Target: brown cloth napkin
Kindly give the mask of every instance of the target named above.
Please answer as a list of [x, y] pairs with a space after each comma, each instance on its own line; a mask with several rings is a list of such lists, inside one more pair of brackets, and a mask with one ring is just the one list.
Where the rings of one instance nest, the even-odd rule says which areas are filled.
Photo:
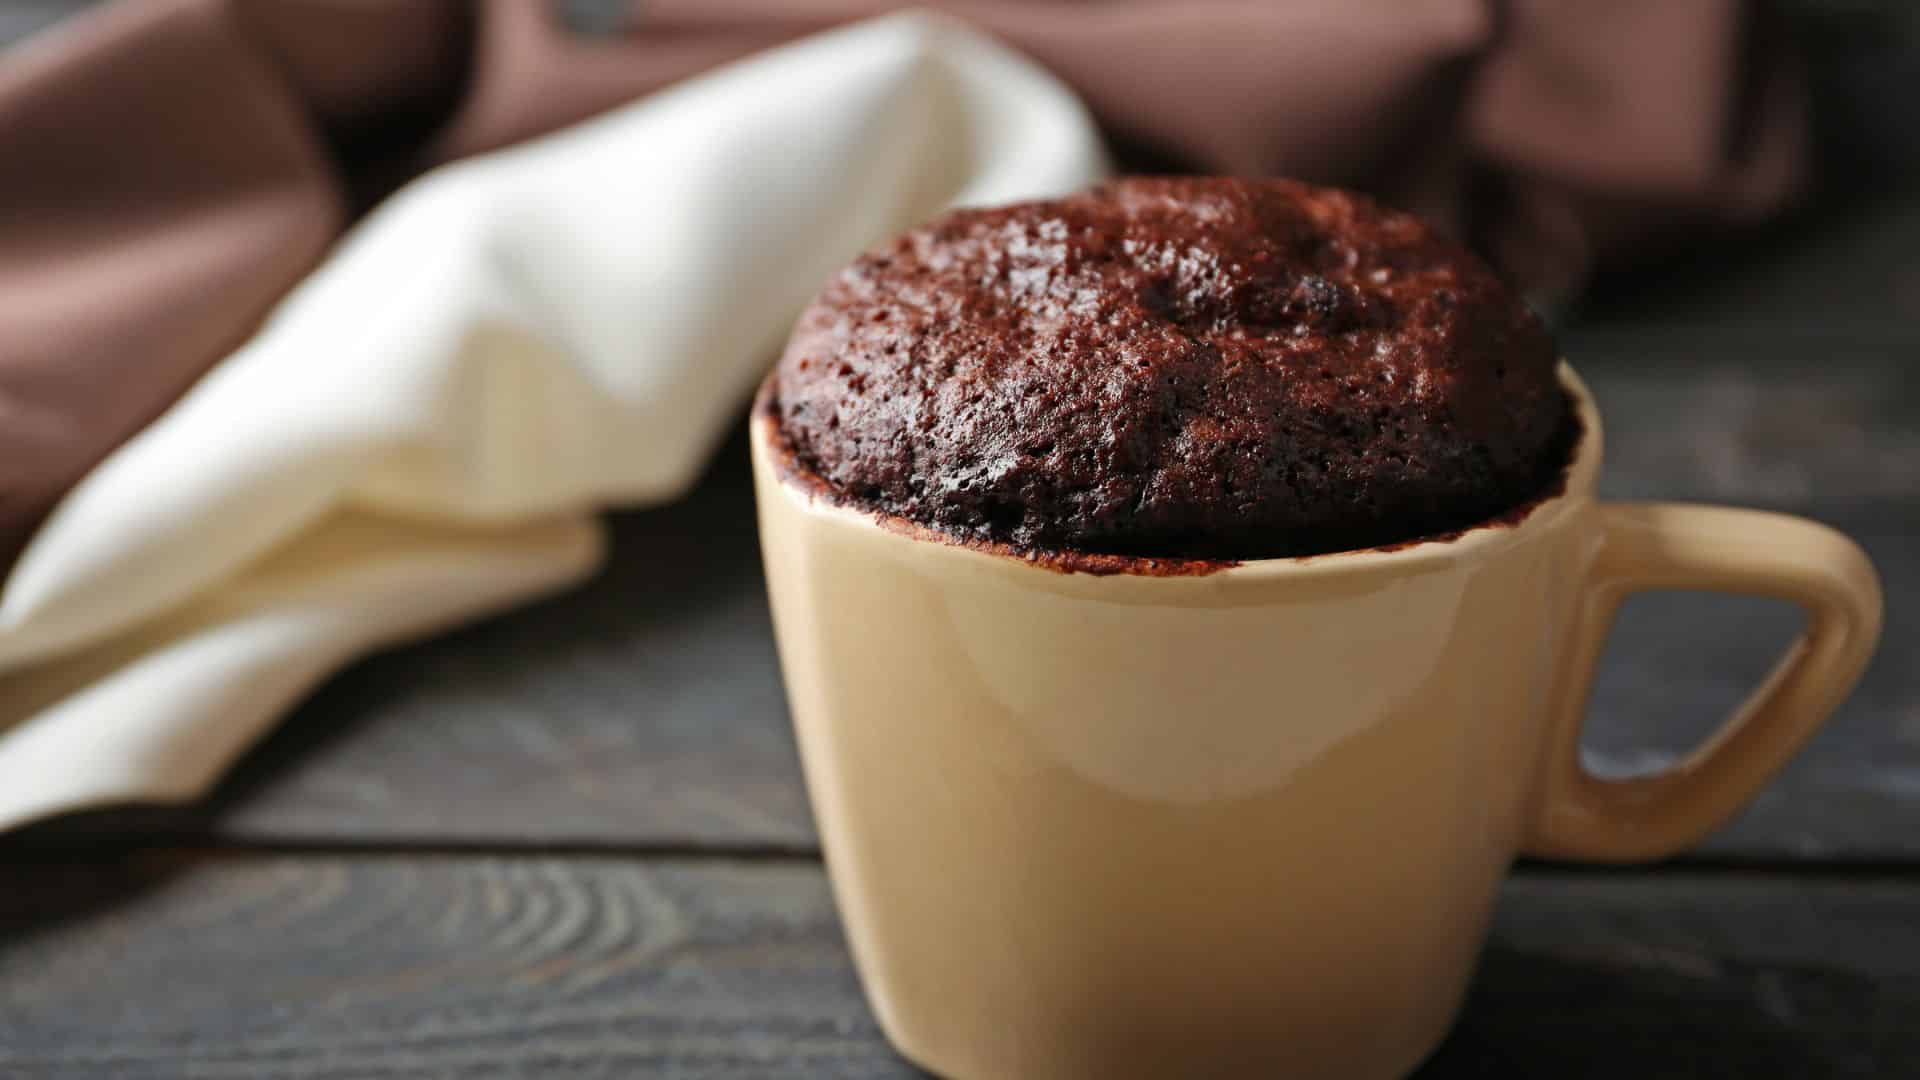
[[[616, 14], [607, 33], [578, 35], [542, 0], [122, 0], [0, 56], [0, 574], [44, 515], [90, 467], [146, 424], [248, 333], [366, 205], [430, 165], [526, 139], [775, 43], [900, 5], [863, 0], [648, 0]], [[1791, 201], [1805, 170], [1805, 110], [1797, 75], [1741, 0], [1513, 0], [1355, 0], [1164, 0], [1123, 3], [1006, 0], [933, 4], [991, 31], [1052, 69], [1087, 101], [1126, 161], [1194, 171], [1285, 174], [1360, 187], [1449, 223], [1542, 297], [1571, 293], [1592, 270], [1653, 252], [1693, 230], [1760, 219]]]

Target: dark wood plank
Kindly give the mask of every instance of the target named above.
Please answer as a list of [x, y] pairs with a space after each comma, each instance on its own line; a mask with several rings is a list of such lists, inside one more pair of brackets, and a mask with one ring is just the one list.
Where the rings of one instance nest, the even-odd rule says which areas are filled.
[[908, 1075], [880, 1039], [858, 996], [819, 871], [814, 865], [650, 867], [626, 860], [271, 857], [207, 864], [166, 854], [123, 864], [9, 865], [0, 904], [0, 1074], [9, 1077], [356, 1077]]
[[1607, 1078], [1644, 1076], [1809, 1078], [1912, 1076], [1920, 1066], [1920, 935], [1920, 885], [1913, 881], [1805, 880], [1744, 876], [1674, 875], [1580, 876], [1522, 875], [1509, 884], [1462, 1024], [1421, 1075], [1422, 1080], [1462, 1077]]
[[[128, 862], [10, 863], [0, 901], [0, 1072], [10, 1077], [203, 1077], [763, 1076], [884, 1077], [916, 1075], [887, 1049], [859, 996], [819, 869], [810, 863], [638, 862], [623, 859], [150, 856]], [[1424, 1077], [1602, 1077], [1665, 1075], [1817, 1078], [1911, 1075], [1920, 1050], [1920, 882], [1689, 875], [1604, 877], [1534, 874], [1510, 885], [1464, 1023]]]
[[[1801, 361], [1758, 352], [1764, 334], [1769, 349], [1787, 351], [1801, 347], [1788, 331], [1754, 330], [1748, 342], [1726, 329], [1668, 327], [1568, 335], [1570, 356], [1593, 356], [1597, 362], [1580, 364], [1602, 411], [1607, 449], [1601, 492], [1607, 497], [1682, 499], [1758, 504], [1818, 514], [1822, 509], [1877, 502], [1894, 506], [1920, 506], [1920, 329], [1903, 345], [1890, 334], [1851, 341], [1808, 341]], [[1581, 335], [1590, 338], [1587, 352], [1576, 351]]]

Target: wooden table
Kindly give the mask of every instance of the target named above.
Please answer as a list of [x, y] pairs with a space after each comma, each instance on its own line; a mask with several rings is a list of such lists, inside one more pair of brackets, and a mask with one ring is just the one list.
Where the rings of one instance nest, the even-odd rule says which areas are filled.
[[[826, 888], [788, 731], [757, 558], [742, 442], [734, 440], [695, 495], [668, 509], [615, 516], [612, 564], [586, 588], [513, 615], [365, 661], [321, 690], [199, 807], [80, 816], [0, 838], [0, 1077], [910, 1076], [862, 1003]], [[1609, 418], [1608, 495], [1754, 503], [1812, 515], [1858, 536], [1881, 566], [1890, 602], [1886, 641], [1856, 697], [1750, 810], [1695, 855], [1649, 871], [1523, 865], [1511, 879], [1465, 1019], [1423, 1077], [1920, 1076], [1920, 613], [1910, 605], [1920, 574], [1920, 197], [1844, 199], [1764, 236], [1679, 261], [1656, 279], [1594, 298], [1564, 329], [1565, 349], [1589, 378]], [[1662, 594], [1633, 601], [1611, 646], [1592, 709], [1590, 752], [1602, 768], [1653, 768], [1693, 742], [1756, 680], [1799, 617], [1767, 601]]]

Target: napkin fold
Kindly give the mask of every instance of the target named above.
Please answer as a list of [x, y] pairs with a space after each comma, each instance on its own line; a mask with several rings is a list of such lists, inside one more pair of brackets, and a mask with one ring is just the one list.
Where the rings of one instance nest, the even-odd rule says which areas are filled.
[[[594, 508], [669, 500], [692, 483], [808, 297], [857, 251], [948, 205], [1006, 201], [1076, 190], [1103, 174], [1104, 154], [1094, 124], [1074, 96], [1044, 71], [989, 40], [941, 18], [907, 14], [823, 34], [711, 73], [562, 132], [438, 168], [381, 203], [275, 308], [260, 329], [74, 487], [34, 535], [0, 592], [0, 829], [57, 811], [130, 799], [175, 800], [197, 796], [286, 706], [351, 656], [558, 588], [590, 572], [601, 550]], [[287, 227], [277, 202], [262, 227]]]

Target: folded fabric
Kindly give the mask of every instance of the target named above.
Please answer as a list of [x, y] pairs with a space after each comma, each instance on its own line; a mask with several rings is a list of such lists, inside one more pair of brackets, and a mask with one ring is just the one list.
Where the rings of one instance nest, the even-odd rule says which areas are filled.
[[297, 696], [352, 655], [576, 581], [596, 564], [595, 507], [669, 500], [692, 483], [808, 296], [857, 250], [949, 204], [995, 202], [1074, 190], [1102, 175], [1104, 150], [1077, 99], [1040, 69], [984, 38], [935, 17], [897, 16], [818, 36], [710, 74], [566, 131], [438, 169], [383, 202], [273, 312], [260, 331], [85, 477], [34, 535], [0, 594], [0, 828], [63, 809], [129, 799], [169, 800], [195, 796]]
[[[121, 0], [4, 57], [0, 78], [0, 574], [42, 516], [91, 465], [154, 417], [246, 334], [363, 208], [419, 169], [551, 130], [760, 49], [895, 6], [891, 0]], [[1577, 0], [1165, 0], [946, 0], [942, 6], [1039, 60], [1078, 93], [1133, 165], [1287, 175], [1363, 187], [1452, 224], [1548, 302], [1571, 294], [1591, 268], [1683, 242], [1701, 226], [1748, 222], [1784, 206], [1803, 174], [1805, 115], [1794, 67], [1744, 0], [1606, 4]], [[590, 38], [561, 25], [560, 11], [598, 13]]]

